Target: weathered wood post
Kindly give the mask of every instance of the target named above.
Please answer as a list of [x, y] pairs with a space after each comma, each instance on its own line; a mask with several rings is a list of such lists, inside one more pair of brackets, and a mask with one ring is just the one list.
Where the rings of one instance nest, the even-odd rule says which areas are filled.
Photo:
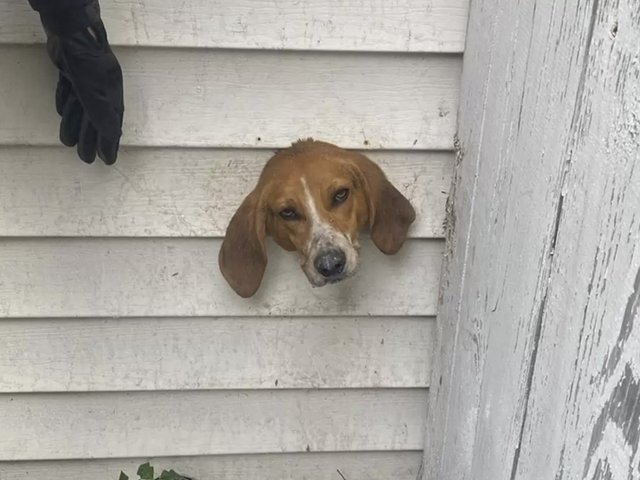
[[424, 480], [511, 480], [640, 479], [640, 81], [640, 3], [636, 0], [568, 0], [523, 2], [480, 0], [472, 2], [465, 56], [459, 126], [459, 154], [449, 216], [451, 227], [439, 317], [440, 350], [437, 355], [427, 428]]

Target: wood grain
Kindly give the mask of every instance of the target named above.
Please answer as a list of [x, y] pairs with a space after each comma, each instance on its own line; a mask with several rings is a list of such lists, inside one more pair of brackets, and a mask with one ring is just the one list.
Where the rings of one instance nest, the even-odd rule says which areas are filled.
[[[240, 149], [236, 150], [155, 148], [123, 148], [120, 153], [120, 162], [113, 168], [101, 164], [85, 167], [78, 163], [75, 153], [61, 147], [2, 147], [0, 151], [0, 235], [7, 236], [126, 237], [154, 236], [171, 237], [223, 237], [232, 215], [255, 184], [264, 164], [272, 154], [272, 150]], [[409, 198], [417, 212], [417, 219], [411, 230], [411, 237], [441, 238], [445, 201], [450, 182], [452, 159], [450, 154], [442, 152], [367, 152], [370, 158], [379, 164], [393, 183]]]
[[640, 417], [637, 310], [638, 298], [640, 177], [638, 169], [640, 128], [637, 112], [640, 106], [638, 56], [640, 18], [635, 1], [553, 2], [520, 3], [488, 2], [472, 7], [461, 102], [460, 155], [451, 220], [456, 223], [449, 247], [439, 331], [440, 352], [436, 359], [425, 461], [425, 479], [589, 479], [638, 480], [638, 424]]
[[589, 49], [572, 120], [572, 137], [567, 146], [568, 169], [562, 191], [562, 206], [536, 355], [517, 471], [518, 478], [528, 478], [534, 475], [562, 480], [577, 478], [623, 480], [640, 479], [640, 82], [640, 12], [636, 1], [602, 1], [594, 5], [589, 33]]
[[[346, 148], [429, 149], [451, 149], [456, 120], [461, 63], [459, 56], [418, 54], [374, 54], [306, 52], [284, 52], [138, 48], [124, 48], [116, 51], [124, 72], [126, 114], [122, 144], [127, 145], [214, 147], [283, 147], [301, 137], [313, 137], [326, 140]], [[6, 120], [0, 130], [0, 144], [21, 145], [57, 145], [59, 124], [53, 101], [57, 75], [41, 46], [1, 45], [0, 50], [0, 95]]]

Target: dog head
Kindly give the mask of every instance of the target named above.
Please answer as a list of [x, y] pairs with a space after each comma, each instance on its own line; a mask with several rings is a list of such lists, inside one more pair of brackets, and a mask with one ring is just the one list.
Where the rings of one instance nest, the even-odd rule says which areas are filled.
[[354, 274], [358, 268], [359, 233], [368, 227], [374, 244], [385, 254], [395, 254], [406, 240], [408, 228], [415, 219], [415, 212], [409, 201], [389, 182], [380, 168], [365, 156], [324, 142], [305, 140], [277, 153], [266, 164], [255, 189], [248, 195], [232, 218], [227, 230], [219, 255], [219, 264], [222, 274], [234, 290], [242, 297], [251, 297], [259, 288], [267, 263], [265, 240], [267, 235], [285, 250], [297, 252], [304, 272], [312, 286], [319, 286], [340, 281]]

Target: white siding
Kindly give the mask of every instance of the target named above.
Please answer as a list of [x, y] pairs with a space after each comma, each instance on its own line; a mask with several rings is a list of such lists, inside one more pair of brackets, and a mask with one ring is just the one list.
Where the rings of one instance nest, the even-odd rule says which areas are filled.
[[217, 259], [221, 239], [150, 239], [14, 238], [0, 240], [0, 314], [13, 317], [126, 316], [328, 315], [435, 315], [442, 247], [440, 241], [422, 240], [409, 241], [396, 256], [384, 256], [367, 240], [363, 241], [360, 270], [357, 277], [338, 284], [316, 289], [311, 288], [299, 266], [296, 256], [269, 243], [268, 254], [270, 260], [262, 286], [257, 294], [249, 299], [242, 299], [231, 290], [219, 272]]
[[[463, 48], [468, 4], [468, 0], [376, 0], [368, 2], [332, 0], [260, 0], [231, 2], [226, 0], [193, 0], [182, 2], [177, 9], [174, 0], [112, 0], [113, 7], [106, 3], [102, 6], [104, 20], [108, 27], [111, 44], [172, 47], [204, 47], [250, 49], [329, 50], [440, 52], [461, 52]], [[0, 34], [0, 43], [29, 43], [45, 41], [41, 27], [25, 2], [16, 1], [0, 3], [0, 17], [5, 18]]]
[[22, 460], [37, 457], [48, 459], [105, 458], [130, 456], [133, 451], [142, 456], [196, 455], [219, 454], [323, 451], [339, 451], [416, 450], [422, 448], [426, 408], [426, 391], [422, 389], [360, 390], [341, 390], [220, 391], [138, 392], [112, 392], [65, 394], [0, 394], [0, 423], [4, 427], [0, 440], [1, 460]]
[[[3, 183], [0, 192], [0, 230], [4, 236], [150, 236], [175, 237], [222, 236], [231, 217], [242, 200], [252, 189], [270, 151], [257, 149], [122, 148], [121, 154], [124, 160], [111, 169], [98, 162], [89, 168], [71, 161], [72, 153], [63, 147], [0, 147], [0, 177], [15, 180]], [[445, 201], [450, 183], [452, 157], [450, 153], [416, 151], [394, 152], [371, 152], [367, 155], [383, 167], [390, 180], [412, 201], [418, 217], [410, 232], [412, 238], [439, 238], [442, 234]]]
[[119, 391], [148, 390], [335, 388], [361, 387], [404, 387], [427, 388], [431, 369], [431, 358], [424, 353], [433, 349], [435, 323], [432, 318], [417, 317], [399, 318], [275, 318], [171, 318], [63, 319], [4, 320], [0, 332], [8, 340], [0, 351], [0, 390], [6, 392]]
[[435, 362], [424, 480], [551, 480], [640, 480], [640, 71], [640, 13], [637, 0], [514, 2], [490, 0], [472, 6], [460, 108], [460, 159], [453, 198], [456, 226], [444, 275], [443, 301], [438, 320], [440, 345]]
[[[0, 414], [0, 480], [115, 478], [121, 468], [131, 473], [145, 460], [203, 479], [229, 480], [326, 479], [414, 480], [419, 471], [430, 376], [441, 256], [445, 197], [449, 189], [467, 0], [401, 0], [392, 2], [282, 1], [116, 1], [102, 1], [103, 16], [125, 74], [126, 110], [123, 146], [116, 167], [81, 164], [74, 151], [57, 145], [58, 121], [52, 104], [56, 73], [45, 54], [37, 17], [23, 1], [0, 4]], [[293, 256], [270, 244], [267, 274], [258, 295], [246, 301], [236, 296], [221, 277], [216, 256], [227, 223], [274, 149], [309, 135], [368, 153], [415, 205], [418, 217], [405, 247], [397, 256], [383, 256], [365, 237], [360, 274], [342, 285], [312, 290]]]
[[[179, 472], [189, 472], [195, 478], [205, 480], [340, 480], [341, 473], [346, 479], [365, 480], [415, 479], [418, 472], [421, 459], [420, 452], [397, 452], [353, 452], [239, 455], [196, 456], [151, 458], [151, 463], [159, 469], [175, 468]], [[133, 472], [148, 458], [120, 458], [89, 461], [71, 460], [67, 461], [11, 462], [3, 463], [2, 480], [17, 480], [50, 479], [52, 472], [64, 480], [117, 479], [120, 471]]]
[[[140, 48], [136, 47], [116, 50], [124, 71], [126, 120], [122, 144], [146, 146], [233, 147], [281, 147], [302, 136], [322, 138], [346, 148], [428, 148], [447, 149], [452, 147], [461, 63], [457, 57], [448, 55], [410, 55], [303, 52], [282, 52]], [[0, 144], [50, 145], [57, 143], [57, 114], [51, 106], [55, 77], [42, 46], [0, 46], [0, 93], [5, 111], [12, 112], [11, 121], [4, 124], [0, 132]]]

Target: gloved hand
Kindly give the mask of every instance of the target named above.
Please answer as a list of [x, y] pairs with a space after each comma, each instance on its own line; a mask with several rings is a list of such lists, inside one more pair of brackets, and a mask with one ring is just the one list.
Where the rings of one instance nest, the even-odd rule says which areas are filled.
[[49, 56], [60, 72], [56, 93], [56, 110], [61, 117], [60, 130], [60, 141], [67, 146], [77, 145], [78, 156], [86, 163], [93, 163], [97, 154], [108, 166], [116, 162], [124, 111], [122, 70], [109, 45], [106, 32], [100, 17], [100, 8], [97, 0], [85, 6], [39, 13], [47, 35], [47, 49]]

